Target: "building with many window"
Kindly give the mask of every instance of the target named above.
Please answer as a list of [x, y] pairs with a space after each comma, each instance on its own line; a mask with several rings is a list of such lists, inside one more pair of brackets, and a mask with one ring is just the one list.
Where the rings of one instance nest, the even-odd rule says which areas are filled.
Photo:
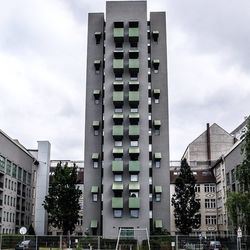
[[[49, 176], [46, 172], [48, 168], [48, 161], [50, 154], [50, 146], [49, 142], [38, 142], [38, 150], [29, 150], [20, 144], [18, 140], [14, 140], [2, 131], [0, 129], [0, 219], [0, 232], [4, 234], [11, 234], [18, 233], [20, 227], [25, 226], [27, 229], [32, 223], [37, 234], [44, 234], [46, 231], [46, 214], [41, 204], [41, 199], [47, 191], [46, 180]], [[38, 179], [40, 179], [44, 183], [40, 185]], [[35, 152], [37, 153], [37, 158], [32, 154]], [[41, 177], [41, 173], [45, 173], [44, 177]]]
[[147, 1], [106, 1], [106, 20], [103, 13], [90, 13], [88, 20], [87, 73], [86, 90], [85, 148], [84, 201], [84, 233], [91, 235], [102, 235], [106, 238], [116, 238], [120, 228], [131, 229], [146, 229], [150, 231], [166, 229], [170, 231], [169, 176], [169, 136], [168, 113], [167, 63], [166, 50], [166, 21], [165, 12], [151, 12], [147, 21]]

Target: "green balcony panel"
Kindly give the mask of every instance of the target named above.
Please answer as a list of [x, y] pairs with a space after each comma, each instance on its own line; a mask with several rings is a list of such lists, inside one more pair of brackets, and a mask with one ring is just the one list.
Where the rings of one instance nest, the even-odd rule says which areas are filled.
[[152, 36], [154, 41], [157, 42], [159, 37], [159, 31], [158, 30], [154, 30], [153, 32], [152, 30]]
[[154, 155], [154, 157], [156, 161], [160, 161], [162, 157], [160, 152], [156, 152]]
[[94, 161], [98, 161], [99, 159], [99, 153], [92, 153], [92, 160]]
[[139, 50], [137, 49], [130, 49], [129, 52], [129, 58], [134, 59], [135, 59], [139, 57]]
[[112, 197], [112, 208], [115, 209], [123, 209], [123, 198], [119, 197]]
[[129, 101], [130, 107], [138, 107], [139, 103], [139, 92], [137, 91], [129, 91]]
[[131, 197], [129, 199], [129, 209], [139, 209], [140, 207], [140, 199], [139, 198]]
[[129, 154], [131, 159], [136, 160], [138, 159], [140, 152], [140, 151], [139, 147], [129, 147]]
[[139, 71], [139, 59], [129, 59], [129, 71], [132, 77], [138, 76], [137, 75]]
[[129, 161], [129, 172], [132, 173], [139, 173], [140, 171], [140, 162], [138, 161]]
[[124, 92], [122, 91], [114, 91], [113, 94], [113, 102], [115, 107], [122, 107], [124, 102]]
[[157, 99], [159, 99], [160, 95], [160, 89], [154, 89], [153, 92], [153, 96]]
[[152, 62], [154, 70], [157, 71], [158, 71], [160, 63], [160, 60], [158, 59], [154, 59]]
[[137, 91], [139, 88], [139, 81], [129, 81], [129, 90], [132, 91]]
[[160, 129], [161, 125], [161, 120], [155, 120], [153, 121], [153, 125], [156, 129]]
[[132, 191], [139, 191], [140, 190], [140, 186], [139, 182], [130, 182], [129, 185], [129, 190]]
[[113, 156], [116, 157], [122, 157], [123, 155], [123, 148], [121, 147], [114, 147], [113, 150]]
[[113, 114], [113, 120], [115, 124], [122, 124], [124, 119], [124, 117], [123, 113], [117, 113]]
[[138, 124], [140, 117], [139, 113], [131, 113], [130, 112], [129, 117], [130, 124]]
[[98, 193], [98, 186], [92, 186], [91, 189], [91, 193]]
[[138, 139], [140, 135], [140, 127], [137, 125], [129, 125], [129, 138], [133, 140], [138, 140]]
[[114, 139], [117, 140], [122, 140], [124, 133], [124, 129], [123, 125], [114, 125], [112, 129], [112, 134]]
[[91, 220], [90, 227], [91, 228], [93, 229], [94, 227], [94, 229], [97, 228], [97, 220]]
[[122, 59], [113, 59], [113, 69], [114, 73], [117, 77], [121, 77], [124, 71], [124, 60]]
[[123, 161], [112, 161], [112, 172], [117, 173], [122, 173], [123, 171]]
[[137, 42], [138, 44], [139, 38], [139, 28], [137, 27], [132, 27], [130, 28], [129, 29], [129, 43], [130, 41], [131, 45], [136, 46]]
[[114, 50], [113, 55], [114, 53], [114, 58], [117, 59], [123, 59], [124, 55], [124, 51], [120, 49], [121, 50]]
[[124, 39], [124, 28], [120, 27], [118, 28], [115, 27], [113, 30], [114, 41], [117, 43], [123, 43]]
[[158, 228], [159, 229], [163, 227], [163, 225], [162, 220], [155, 220], [155, 228]]
[[99, 129], [100, 125], [100, 122], [98, 121], [93, 121], [92, 125], [94, 129]]
[[155, 186], [155, 193], [162, 193], [162, 186]]
[[114, 182], [112, 185], [112, 190], [115, 191], [123, 191], [124, 187], [123, 188], [123, 183], [118, 182]]
[[115, 91], [122, 91], [123, 90], [124, 82], [122, 81], [115, 81], [114, 83], [113, 81], [113, 86]]

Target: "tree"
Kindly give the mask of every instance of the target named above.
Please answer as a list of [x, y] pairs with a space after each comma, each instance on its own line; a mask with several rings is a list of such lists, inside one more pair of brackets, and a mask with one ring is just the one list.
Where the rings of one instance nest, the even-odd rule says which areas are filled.
[[34, 228], [33, 227], [31, 223], [27, 231], [27, 235], [36, 235], [35, 232]]
[[195, 198], [195, 187], [196, 181], [194, 177], [190, 167], [185, 158], [181, 162], [180, 173], [175, 182], [175, 193], [172, 198], [172, 204], [174, 208], [175, 223], [180, 232], [181, 233], [186, 235], [192, 232], [192, 229], [196, 229], [200, 227], [200, 214], [198, 213], [200, 209], [200, 204]]
[[75, 165], [72, 167], [68, 167], [67, 163], [63, 166], [59, 162], [56, 168], [49, 188], [49, 192], [44, 201], [43, 205], [48, 213], [48, 221], [52, 226], [63, 230], [63, 235], [71, 234], [74, 230], [79, 216], [78, 212], [80, 211], [79, 199], [82, 193], [77, 186], [76, 188], [77, 180], [77, 169]]
[[246, 128], [246, 132], [243, 138], [241, 152], [243, 159], [241, 163], [237, 166], [236, 171], [236, 179], [239, 184], [240, 189], [235, 192], [228, 192], [226, 205], [227, 205], [229, 216], [236, 231], [239, 225], [248, 236], [250, 233], [250, 118], [248, 118]]

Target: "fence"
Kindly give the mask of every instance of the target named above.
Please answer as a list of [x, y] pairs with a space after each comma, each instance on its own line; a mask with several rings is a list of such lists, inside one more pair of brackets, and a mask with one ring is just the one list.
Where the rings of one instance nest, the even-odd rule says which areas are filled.
[[[120, 239], [118, 250], [208, 250], [214, 249], [223, 250], [250, 250], [250, 236], [244, 236], [240, 239], [233, 235], [226, 237], [220, 237], [216, 236], [204, 238], [206, 237], [199, 238], [198, 236], [194, 237], [188, 236], [150, 235], [150, 249], [149, 249], [148, 244], [146, 239], [138, 244], [137, 239]], [[116, 245], [117, 239], [105, 239], [100, 236], [34, 236], [24, 235], [26, 236], [18, 235], [0, 235], [0, 250], [21, 250], [26, 249], [24, 245], [20, 245], [24, 241], [26, 241], [29, 250], [62, 250], [66, 249], [79, 250], [112, 250], [116, 249]], [[217, 248], [212, 248], [211, 243], [214, 241], [219, 242]]]

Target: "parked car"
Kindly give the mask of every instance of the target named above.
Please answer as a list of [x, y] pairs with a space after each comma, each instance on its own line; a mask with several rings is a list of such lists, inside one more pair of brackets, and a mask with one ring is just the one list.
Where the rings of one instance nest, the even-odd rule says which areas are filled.
[[210, 241], [209, 250], [222, 250], [222, 247], [220, 241]]
[[35, 242], [31, 240], [25, 240], [16, 245], [15, 250], [39, 250], [39, 249], [38, 245], [36, 248], [36, 242]]

